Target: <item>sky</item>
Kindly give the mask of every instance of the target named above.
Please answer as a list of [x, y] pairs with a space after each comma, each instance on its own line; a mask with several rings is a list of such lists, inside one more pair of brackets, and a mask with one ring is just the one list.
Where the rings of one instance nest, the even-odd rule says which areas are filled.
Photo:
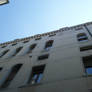
[[57, 30], [63, 27], [68, 27], [87, 22], [91, 22], [92, 20], [92, 0], [8, 0], [11, 2], [8, 4], [0, 6], [0, 43], [7, 42], [5, 41], [10, 41], [16, 39], [27, 37], [37, 34], [39, 34], [52, 31]]

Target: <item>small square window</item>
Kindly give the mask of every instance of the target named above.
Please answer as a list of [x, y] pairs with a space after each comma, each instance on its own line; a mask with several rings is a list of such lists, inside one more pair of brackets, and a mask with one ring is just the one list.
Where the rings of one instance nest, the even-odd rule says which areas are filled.
[[75, 28], [76, 31], [84, 29], [81, 27], [77, 27], [79, 28]]
[[84, 41], [88, 41], [88, 37], [87, 37], [86, 33], [79, 33], [77, 36], [77, 40], [81, 42], [82, 41], [83, 42]]
[[42, 55], [38, 57], [38, 60], [41, 60], [48, 59], [49, 55], [50, 54], [44, 54], [46, 55]]
[[92, 45], [90, 45], [88, 46], [80, 47], [80, 51], [92, 50], [90, 49], [92, 49]]
[[18, 45], [17, 44], [17, 43], [13, 43], [12, 46]]
[[84, 38], [81, 37], [77, 40], [80, 41], [88, 41], [88, 37], [82, 37]]
[[36, 38], [34, 39], [36, 40], [40, 40], [42, 38], [40, 37]]
[[46, 51], [50, 50], [51, 46], [52, 47], [54, 41], [52, 40], [50, 40], [46, 42], [44, 50], [45, 49]]
[[28, 40], [26, 41], [22, 42], [24, 43], [28, 43], [30, 41]]
[[49, 37], [55, 36], [57, 34], [50, 34]]

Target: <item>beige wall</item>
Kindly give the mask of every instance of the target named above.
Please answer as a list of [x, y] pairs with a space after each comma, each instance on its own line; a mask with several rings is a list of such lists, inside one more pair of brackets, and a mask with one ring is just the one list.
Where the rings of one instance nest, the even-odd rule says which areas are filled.
[[[80, 46], [85, 46], [91, 44], [92, 44], [92, 38], [86, 30], [84, 26], [83, 27], [82, 25], [83, 29], [75, 31], [75, 29], [70, 30], [57, 33], [57, 35], [52, 37], [50, 37], [46, 36], [41, 38], [43, 39], [35, 41], [34, 39], [29, 42], [24, 44], [25, 43], [20, 42], [15, 46], [8, 45], [6, 48], [0, 48], [0, 53], [6, 49], [10, 49], [10, 53], [9, 51], [4, 57], [0, 59], [0, 67], [3, 67], [3, 69], [0, 73], [0, 85], [2, 84], [11, 68], [15, 65], [20, 63], [24, 64], [23, 65], [20, 70], [12, 81], [8, 88], [2, 89], [1, 88], [0, 92], [52, 92], [50, 91], [57, 92], [91, 92], [90, 89], [92, 89], [92, 78], [90, 77], [86, 77], [86, 75], [84, 71], [84, 67], [83, 65], [82, 58], [83, 56], [87, 56], [92, 54], [92, 50], [83, 52], [80, 52]], [[27, 81], [32, 70], [33, 65], [34, 66], [40, 65], [42, 64], [46, 64], [43, 79], [42, 79], [40, 84], [30, 85], [27, 84]], [[77, 39], [76, 35], [79, 33], [85, 32], [90, 40], [88, 41], [82, 42], [78, 42]], [[48, 41], [49, 40], [54, 40], [53, 46], [50, 51], [44, 51], [43, 47], [44, 48], [46, 41]], [[32, 43], [37, 43], [37, 44], [36, 48], [32, 51], [32, 53], [26, 55], [28, 48]], [[23, 48], [15, 57], [11, 57], [11, 56], [17, 47], [20, 47], [18, 46], [23, 46]], [[50, 55], [48, 59], [39, 61], [37, 60], [38, 56], [42, 55], [44, 54], [48, 54]], [[92, 25], [91, 25], [87, 27], [91, 30], [92, 29]], [[28, 57], [31, 56], [33, 57]], [[18, 88], [21, 87], [23, 88]], [[10, 57], [12, 58], [9, 58]]]

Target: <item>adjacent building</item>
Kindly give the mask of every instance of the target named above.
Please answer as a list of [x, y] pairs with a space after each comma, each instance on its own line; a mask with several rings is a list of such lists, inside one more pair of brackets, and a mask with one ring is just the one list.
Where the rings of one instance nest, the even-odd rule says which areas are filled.
[[90, 23], [86, 23], [75, 26], [62, 28], [58, 30], [46, 33], [24, 38], [22, 39], [18, 39], [4, 43], [0, 44], [0, 92], [92, 92], [92, 22], [88, 22]]

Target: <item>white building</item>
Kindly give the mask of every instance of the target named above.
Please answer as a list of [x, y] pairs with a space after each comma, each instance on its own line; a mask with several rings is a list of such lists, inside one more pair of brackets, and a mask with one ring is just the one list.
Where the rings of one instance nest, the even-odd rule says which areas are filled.
[[92, 22], [88, 22], [90, 23], [87, 23], [71, 27], [62, 28], [58, 30], [51, 32], [37, 35], [21, 39], [16, 39], [16, 40], [0, 44], [0, 92], [92, 92]]

